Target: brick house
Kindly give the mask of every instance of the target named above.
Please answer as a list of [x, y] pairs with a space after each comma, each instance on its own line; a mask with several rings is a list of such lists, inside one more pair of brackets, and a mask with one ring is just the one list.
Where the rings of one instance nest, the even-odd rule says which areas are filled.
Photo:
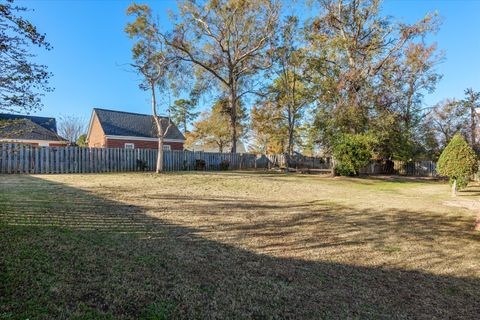
[[[158, 144], [157, 131], [154, 119], [151, 115], [142, 114], [94, 108], [92, 114], [87, 135], [87, 142], [89, 147], [122, 148], [135, 148], [158, 149]], [[185, 138], [176, 125], [172, 125], [168, 131], [164, 141], [164, 150], [183, 150], [183, 146]], [[168, 117], [161, 117], [162, 125], [168, 126]]]
[[0, 114], [0, 143], [13, 143], [28, 144], [34, 146], [66, 146], [69, 141], [58, 135], [55, 118], [22, 115], [6, 114]]

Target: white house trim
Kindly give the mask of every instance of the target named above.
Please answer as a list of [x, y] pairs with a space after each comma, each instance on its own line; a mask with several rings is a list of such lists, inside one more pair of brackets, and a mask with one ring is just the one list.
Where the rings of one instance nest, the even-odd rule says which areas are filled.
[[[109, 139], [124, 140], [146, 141], [158, 141], [158, 138], [144, 137], [129, 136], [109, 135], [105, 135], [105, 138]], [[170, 139], [166, 138], [165, 137], [164, 142], [175, 142], [182, 143], [186, 140], [180, 139]]]

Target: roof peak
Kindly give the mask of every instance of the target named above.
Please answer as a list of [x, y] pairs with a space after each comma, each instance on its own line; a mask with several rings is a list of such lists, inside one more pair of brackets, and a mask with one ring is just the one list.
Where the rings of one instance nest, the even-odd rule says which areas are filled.
[[[128, 112], [111, 110], [99, 108], [94, 108], [92, 114], [96, 116], [105, 135], [110, 135], [136, 137], [158, 137], [157, 130], [154, 117], [150, 115]], [[168, 131], [166, 138], [171, 139], [185, 139], [183, 135], [175, 125]], [[158, 117], [162, 124], [166, 125], [170, 118], [166, 117]]]
[[[129, 114], [136, 115], [152, 117], [152, 115], [150, 114], [145, 114], [133, 112], [124, 111], [116, 110], [101, 108], [93, 108], [94, 111], [100, 110], [103, 111], [119, 113]], [[164, 118], [170, 118], [167, 116], [163, 115], [159, 115], [159, 117]]]

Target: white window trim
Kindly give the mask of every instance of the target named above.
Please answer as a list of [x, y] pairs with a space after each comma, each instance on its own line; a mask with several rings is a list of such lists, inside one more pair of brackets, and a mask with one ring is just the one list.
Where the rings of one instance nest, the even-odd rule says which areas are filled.
[[124, 146], [125, 149], [135, 149], [135, 144], [133, 143], [125, 143]]
[[171, 145], [164, 144], [163, 146], [163, 150], [166, 151], [171, 151]]

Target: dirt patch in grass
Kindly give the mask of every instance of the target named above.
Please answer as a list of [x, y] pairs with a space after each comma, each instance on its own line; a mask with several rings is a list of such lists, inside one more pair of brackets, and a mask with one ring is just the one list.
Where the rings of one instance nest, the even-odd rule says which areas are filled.
[[190, 319], [355, 318], [436, 319], [475, 318], [480, 312], [480, 235], [472, 229], [475, 214], [462, 208], [443, 205], [447, 201], [476, 201], [478, 196], [471, 192], [462, 193], [457, 199], [450, 199], [448, 184], [426, 181], [398, 181], [387, 178], [359, 179], [244, 172], [218, 173], [130, 174], [21, 176], [0, 176], [0, 319], [56, 318], [99, 319]]

